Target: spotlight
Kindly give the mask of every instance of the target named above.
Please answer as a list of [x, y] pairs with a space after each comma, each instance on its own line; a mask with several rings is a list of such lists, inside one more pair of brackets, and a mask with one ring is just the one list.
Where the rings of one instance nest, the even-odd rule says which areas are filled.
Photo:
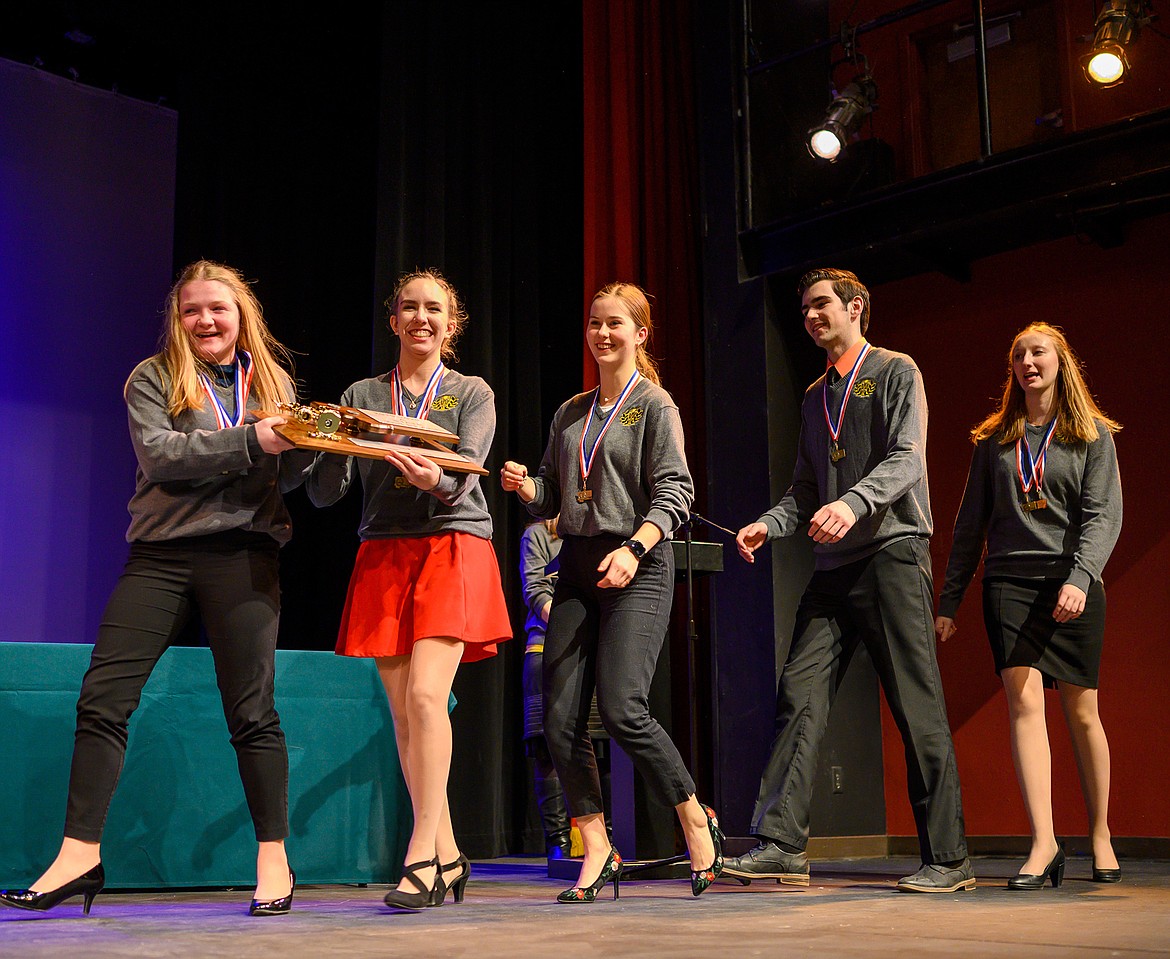
[[814, 156], [831, 162], [836, 160], [850, 137], [856, 130], [862, 119], [873, 111], [877, 95], [876, 85], [872, 77], [865, 73], [858, 75], [845, 89], [835, 96], [827, 111], [823, 122], [809, 130], [807, 144], [810, 153]]
[[1126, 53], [1128, 47], [1137, 40], [1142, 25], [1149, 22], [1145, 0], [1106, 0], [1095, 20], [1092, 51], [1082, 59], [1082, 66], [1087, 77], [1094, 84], [1107, 88], [1120, 84], [1127, 78], [1130, 69]]

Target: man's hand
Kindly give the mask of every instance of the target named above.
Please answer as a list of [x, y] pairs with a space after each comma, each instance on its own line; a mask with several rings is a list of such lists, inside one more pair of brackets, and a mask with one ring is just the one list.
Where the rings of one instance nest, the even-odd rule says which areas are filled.
[[934, 630], [935, 628], [936, 637], [939, 642], [946, 642], [957, 630], [954, 619], [949, 617], [942, 616], [938, 616], [935, 621]]
[[817, 543], [834, 543], [841, 540], [856, 522], [856, 516], [851, 508], [841, 499], [822, 506], [813, 516], [810, 523], [809, 534]]
[[736, 542], [739, 553], [743, 559], [749, 563], [754, 563], [754, 552], [767, 541], [768, 529], [765, 523], [755, 522], [740, 529], [736, 537]]

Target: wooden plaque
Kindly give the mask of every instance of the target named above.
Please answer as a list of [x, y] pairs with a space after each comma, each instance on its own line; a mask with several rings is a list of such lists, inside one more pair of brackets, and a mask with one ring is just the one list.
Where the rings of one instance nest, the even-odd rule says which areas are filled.
[[287, 422], [275, 428], [275, 432], [298, 448], [347, 456], [382, 459], [387, 451], [396, 448], [405, 448], [436, 463], [445, 471], [488, 475], [488, 470], [448, 447], [458, 442], [458, 435], [426, 420], [325, 403], [311, 403], [307, 405], [280, 404], [276, 412], [253, 411], [258, 418], [276, 415], [286, 416]]

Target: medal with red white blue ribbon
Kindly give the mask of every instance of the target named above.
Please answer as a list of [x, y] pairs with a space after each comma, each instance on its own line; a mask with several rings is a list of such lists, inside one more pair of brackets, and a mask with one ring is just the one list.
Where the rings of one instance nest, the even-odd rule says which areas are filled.
[[829, 389], [827, 374], [823, 386], [823, 405], [825, 418], [830, 436], [830, 449], [829, 453], [831, 461], [836, 463], [845, 457], [846, 453], [839, 440], [845, 413], [854, 385], [865, 358], [870, 348], [870, 344], [865, 342], [847, 378], [843, 400], [835, 422], [830, 412], [828, 399]]
[[427, 419], [431, 405], [440, 388], [445, 372], [445, 366], [441, 361], [431, 375], [423, 392], [413, 405], [405, 398], [397, 365], [391, 373], [391, 396], [392, 414]]
[[237, 426], [243, 422], [246, 412], [246, 405], [254, 370], [254, 365], [248, 352], [237, 348], [235, 362], [235, 381], [234, 385], [235, 403], [235, 416], [230, 415], [224, 405], [216, 394], [211, 378], [204, 372], [199, 372], [198, 377], [201, 385], [211, 402], [212, 410], [216, 418], [219, 429]]
[[581, 477], [581, 489], [576, 492], [576, 502], [585, 503], [593, 498], [593, 490], [588, 488], [588, 478], [598, 449], [607, 431], [618, 417], [618, 413], [642, 376], [636, 369], [615, 402], [607, 420], [588, 452], [586, 448], [586, 440], [600, 393], [600, 385], [598, 387], [582, 432], [579, 448], [579, 462]]
[[[1026, 425], [1023, 433], [1016, 444], [1017, 475], [1024, 495], [1023, 509], [1029, 512], [1047, 508], [1047, 500], [1040, 495], [1046, 463], [1047, 451], [1053, 437], [1056, 421], [1055, 416], [1048, 427], [1041, 444], [1039, 456], [1033, 456], [1027, 437]], [[1034, 493], [1035, 499], [1029, 499], [1029, 493]]]

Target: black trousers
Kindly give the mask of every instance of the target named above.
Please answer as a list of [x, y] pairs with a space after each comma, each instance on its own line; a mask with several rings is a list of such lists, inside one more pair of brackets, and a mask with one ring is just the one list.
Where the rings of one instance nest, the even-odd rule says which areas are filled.
[[648, 692], [667, 629], [674, 590], [674, 560], [668, 541], [648, 551], [632, 581], [624, 589], [599, 589], [597, 567], [606, 554], [621, 545], [621, 537], [565, 537], [544, 647], [543, 686], [545, 737], [573, 816], [603, 813], [603, 793], [588, 728], [591, 701], [595, 691], [602, 724], [639, 770], [656, 801], [674, 807], [694, 793], [695, 786], [673, 742], [648, 710]]
[[263, 534], [227, 533], [159, 544], [134, 543], [124, 570], [107, 605], [77, 706], [77, 721], [65, 829], [66, 837], [98, 843], [124, 761], [130, 716], [137, 707], [143, 687], [159, 659], [194, 614], [200, 615], [211, 648], [224, 712], [258, 841], [282, 840], [288, 836], [288, 762], [285, 741], [274, 705], [274, 665], [279, 609], [278, 544]]
[[905, 747], [909, 794], [924, 863], [949, 862], [967, 855], [958, 773], [936, 656], [933, 623], [933, 592], [928, 542], [913, 538], [896, 542], [864, 560], [813, 575], [798, 609], [791, 648], [778, 686], [777, 731], [753, 815], [752, 833], [805, 849], [809, 834], [809, 810], [818, 755], [834, 698], [859, 641], [868, 649]]

